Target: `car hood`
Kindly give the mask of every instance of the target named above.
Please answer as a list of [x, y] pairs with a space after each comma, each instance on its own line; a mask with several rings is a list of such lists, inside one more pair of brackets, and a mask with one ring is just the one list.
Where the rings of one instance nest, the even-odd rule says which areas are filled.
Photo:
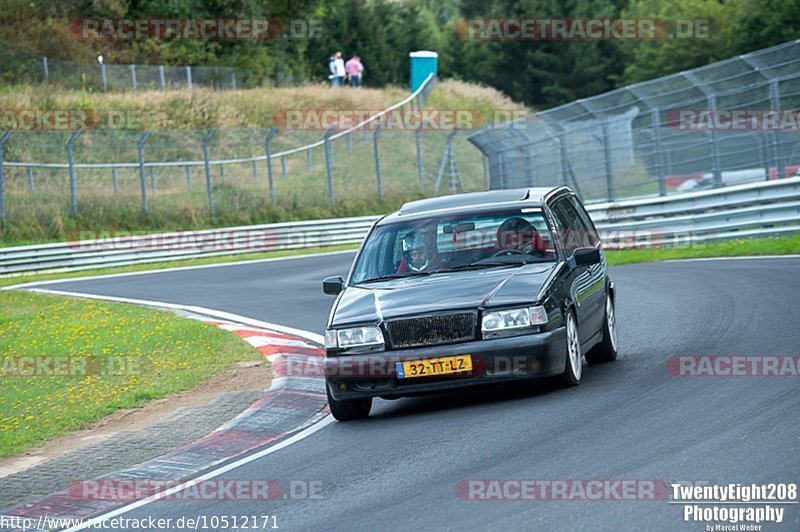
[[450, 310], [476, 309], [480, 307], [533, 303], [543, 284], [551, 274], [557, 263], [547, 263], [485, 270], [475, 270], [411, 277], [349, 287], [341, 294], [331, 320], [330, 326], [340, 326], [354, 324], [377, 323], [401, 316], [420, 315]]

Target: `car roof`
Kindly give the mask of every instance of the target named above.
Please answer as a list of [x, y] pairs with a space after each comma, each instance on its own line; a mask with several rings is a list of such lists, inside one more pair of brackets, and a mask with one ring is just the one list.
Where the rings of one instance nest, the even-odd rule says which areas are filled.
[[548, 198], [558, 192], [571, 192], [567, 187], [532, 187], [528, 188], [503, 189], [443, 196], [413, 201], [405, 203], [400, 210], [387, 216], [382, 220], [387, 222], [407, 217], [415, 217], [445, 211], [449, 213], [457, 213], [461, 211], [473, 211], [496, 207], [541, 207]]

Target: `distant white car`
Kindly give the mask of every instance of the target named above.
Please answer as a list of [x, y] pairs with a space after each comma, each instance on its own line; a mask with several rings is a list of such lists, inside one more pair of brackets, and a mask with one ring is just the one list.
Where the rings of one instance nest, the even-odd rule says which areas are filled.
[[713, 178], [704, 176], [700, 178], [694, 178], [688, 179], [678, 186], [676, 190], [679, 192], [688, 192], [708, 189], [713, 188]]

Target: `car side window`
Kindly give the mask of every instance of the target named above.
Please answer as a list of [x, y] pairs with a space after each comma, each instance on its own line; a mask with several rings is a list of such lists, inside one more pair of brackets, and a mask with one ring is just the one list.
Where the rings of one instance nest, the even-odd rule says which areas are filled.
[[579, 217], [586, 232], [585, 240], [588, 246], [594, 246], [599, 242], [600, 238], [592, 220], [585, 208], [575, 196], [571, 196], [569, 199], [570, 204], [575, 210]]
[[551, 209], [556, 220], [559, 230], [559, 234], [562, 244], [568, 255], [579, 248], [592, 246], [590, 234], [590, 230], [584, 223], [577, 210], [571, 203], [569, 198], [564, 198], [555, 202]]

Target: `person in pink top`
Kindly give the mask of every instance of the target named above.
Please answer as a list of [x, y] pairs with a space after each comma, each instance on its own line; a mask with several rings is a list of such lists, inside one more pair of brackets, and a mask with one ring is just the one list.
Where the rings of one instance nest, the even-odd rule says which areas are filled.
[[356, 88], [361, 87], [361, 82], [364, 69], [363, 64], [362, 64], [358, 55], [354, 55], [345, 65], [345, 71], [347, 76], [350, 81], [350, 86]]

